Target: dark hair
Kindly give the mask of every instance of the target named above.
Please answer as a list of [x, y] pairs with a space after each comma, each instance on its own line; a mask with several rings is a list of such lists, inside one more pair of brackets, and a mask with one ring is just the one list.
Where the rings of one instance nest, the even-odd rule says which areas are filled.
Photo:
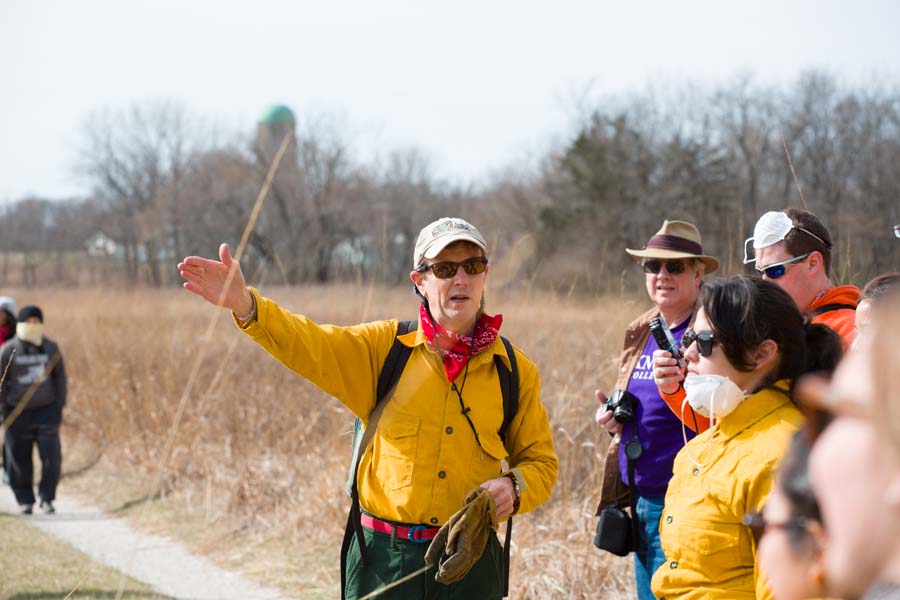
[[768, 339], [775, 341], [779, 351], [780, 360], [777, 372], [764, 386], [783, 379], [795, 380], [798, 376], [808, 372], [834, 370], [841, 356], [841, 344], [839, 336], [832, 330], [822, 325], [808, 324], [790, 296], [779, 285], [757, 278], [739, 275], [724, 279], [720, 279], [703, 286], [699, 298], [717, 340], [731, 365], [741, 371], [748, 372], [754, 368], [753, 354], [762, 342]]
[[785, 236], [785, 248], [793, 256], [800, 256], [817, 250], [823, 257], [826, 275], [830, 271], [832, 258], [831, 253], [833, 242], [830, 232], [812, 212], [796, 208], [788, 208], [783, 211], [791, 220], [795, 227]]
[[900, 294], [900, 272], [889, 272], [877, 276], [867, 283], [863, 289], [860, 297], [859, 302], [866, 300], [873, 302], [878, 302], [883, 298], [895, 294]]
[[[789, 517], [821, 522], [820, 508], [809, 477], [808, 466], [810, 448], [806, 440], [806, 432], [801, 429], [792, 436], [789, 448], [780, 465], [778, 481], [779, 488], [784, 495], [789, 505]], [[796, 553], [807, 552], [812, 549], [812, 542], [807, 528], [789, 527], [787, 533], [790, 546]]]

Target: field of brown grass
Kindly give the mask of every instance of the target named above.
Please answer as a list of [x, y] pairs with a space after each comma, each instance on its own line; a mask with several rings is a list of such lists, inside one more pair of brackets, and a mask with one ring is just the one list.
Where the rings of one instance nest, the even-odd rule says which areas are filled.
[[[160, 290], [10, 290], [19, 304], [38, 303], [44, 308], [46, 334], [61, 343], [70, 382], [70, 400], [64, 423], [64, 472], [86, 471], [86, 475], [65, 477], [59, 493], [85, 493], [107, 508], [124, 506], [161, 491], [164, 506], [146, 521], [184, 537], [193, 547], [299, 597], [336, 597], [339, 581], [338, 554], [348, 502], [344, 491], [352, 420], [350, 411], [268, 357], [233, 326], [225, 310], [209, 337], [204, 336], [215, 309], [181, 289]], [[504, 313], [503, 332], [538, 364], [561, 467], [552, 500], [534, 512], [517, 518], [513, 537], [511, 597], [529, 599], [632, 598], [632, 559], [619, 559], [596, 550], [591, 542], [602, 457], [608, 438], [593, 425], [593, 388], [612, 384], [615, 358], [627, 322], [642, 310], [640, 301], [611, 298], [578, 298], [526, 292], [500, 293], [489, 298], [488, 311]], [[305, 313], [319, 322], [345, 324], [390, 317], [414, 318], [417, 300], [409, 290], [345, 285], [326, 287], [289, 288], [265, 286], [262, 292], [295, 312]], [[190, 372], [198, 357], [202, 358], [159, 489], [152, 489]]]

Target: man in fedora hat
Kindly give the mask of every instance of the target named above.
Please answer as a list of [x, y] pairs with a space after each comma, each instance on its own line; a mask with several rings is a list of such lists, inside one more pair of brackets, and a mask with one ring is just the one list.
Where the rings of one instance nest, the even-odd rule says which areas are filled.
[[[357, 599], [410, 575], [425, 565], [426, 546], [475, 488], [484, 488], [492, 497], [497, 519], [532, 510], [549, 498], [558, 470], [547, 414], [541, 402], [539, 376], [534, 363], [498, 335], [503, 316], [483, 312], [484, 286], [490, 270], [484, 236], [471, 224], [459, 218], [442, 218], [422, 228], [415, 245], [410, 279], [421, 299], [416, 329], [403, 333], [397, 319], [350, 326], [318, 325], [303, 315], [291, 314], [247, 285], [226, 244], [221, 244], [218, 261], [192, 256], [178, 264], [186, 289], [232, 311], [237, 326], [275, 358], [343, 403], [364, 422], [371, 444], [363, 436], [361, 460], [352, 487], [363, 513], [352, 514], [345, 541], [347, 551], [342, 596]], [[436, 583], [434, 570], [420, 574], [383, 593], [378, 598], [465, 597], [496, 600], [503, 595], [503, 564], [497, 535], [488, 535], [485, 545], [467, 554], [477, 560], [459, 582]], [[399, 342], [408, 349], [408, 360], [385, 403], [376, 404], [380, 372]], [[518, 375], [517, 409], [507, 416], [500, 380], [501, 367]], [[501, 433], [507, 417], [512, 419]]]
[[[615, 398], [630, 404], [631, 420], [620, 410], [616, 414], [608, 408], [606, 395], [598, 389], [595, 393], [600, 405], [595, 419], [616, 437], [608, 451], [599, 510], [609, 506], [626, 504], [620, 491], [629, 487], [639, 537], [635, 557], [636, 586], [639, 600], [651, 600], [650, 578], [664, 560], [659, 537], [659, 522], [675, 456], [684, 443], [680, 403], [669, 405], [654, 382], [654, 353], [659, 353], [659, 345], [650, 333], [649, 321], [661, 316], [671, 329], [675, 341], [679, 342], [693, 320], [703, 276], [718, 269], [719, 261], [704, 252], [699, 231], [692, 223], [666, 220], [658, 232], [649, 239], [642, 249], [625, 249], [643, 269], [647, 293], [654, 306], [630, 324], [626, 332], [623, 349], [619, 357]], [[689, 438], [708, 424], [689, 409], [685, 419], [690, 429]]]

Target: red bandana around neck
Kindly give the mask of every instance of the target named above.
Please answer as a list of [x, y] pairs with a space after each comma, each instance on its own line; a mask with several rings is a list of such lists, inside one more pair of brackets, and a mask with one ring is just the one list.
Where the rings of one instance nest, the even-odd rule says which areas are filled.
[[476, 323], [474, 338], [470, 336], [463, 336], [445, 329], [433, 321], [423, 302], [420, 306], [420, 317], [423, 333], [429, 345], [441, 355], [443, 364], [449, 381], [453, 382], [464, 369], [471, 354], [477, 354], [490, 346], [496, 340], [503, 318], [501, 314], [492, 316], [485, 313], [481, 313]]

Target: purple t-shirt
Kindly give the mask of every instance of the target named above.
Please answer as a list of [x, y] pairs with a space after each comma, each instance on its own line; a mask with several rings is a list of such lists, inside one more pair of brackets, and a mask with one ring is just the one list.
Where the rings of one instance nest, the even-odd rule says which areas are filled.
[[[643, 447], [643, 453], [635, 464], [635, 476], [638, 493], [646, 497], [664, 496], [673, 473], [674, 457], [684, 444], [681, 422], [660, 396], [652, 374], [652, 354], [659, 348], [653, 335], [650, 335], [632, 373], [627, 389], [641, 401], [635, 410], [635, 421], [637, 425], [637, 436]], [[626, 445], [633, 437], [633, 422], [623, 425], [619, 450], [619, 466], [623, 481], [628, 484], [627, 458], [624, 451]], [[673, 337], [680, 343], [689, 322], [689, 318], [672, 330]], [[696, 434], [690, 428], [684, 428], [689, 440]]]

